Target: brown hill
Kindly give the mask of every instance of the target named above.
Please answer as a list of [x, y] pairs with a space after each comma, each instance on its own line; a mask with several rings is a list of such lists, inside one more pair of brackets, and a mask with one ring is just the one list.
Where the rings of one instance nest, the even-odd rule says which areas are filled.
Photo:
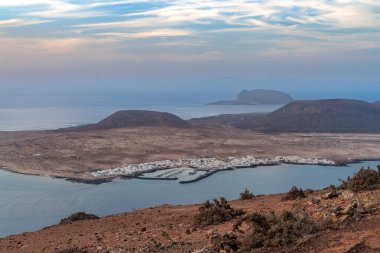
[[272, 90], [256, 89], [251, 91], [245, 90], [241, 91], [238, 96], [236, 100], [219, 101], [211, 104], [215, 105], [245, 105], [268, 104], [286, 104], [294, 100], [291, 96], [283, 92]]
[[119, 128], [151, 127], [160, 127], [183, 128], [191, 128], [192, 126], [188, 123], [177, 116], [169, 113], [163, 112], [150, 111], [140, 110], [123, 110], [115, 113], [95, 124], [93, 124], [71, 128], [61, 129], [58, 131], [76, 130], [76, 131], [99, 130]]
[[257, 120], [254, 124], [254, 128], [259, 130], [273, 132], [339, 132], [343, 133], [348, 132], [356, 132], [369, 133], [380, 132], [380, 110], [373, 104], [358, 100], [340, 99], [333, 99], [331, 100], [305, 101], [295, 101], [262, 118]]
[[256, 120], [268, 114], [266, 113], [246, 113], [244, 114], [225, 114], [200, 118], [194, 118], [187, 121], [195, 126], [204, 127], [232, 127], [244, 129], [250, 129]]
[[380, 100], [373, 103], [378, 109], [380, 109]]

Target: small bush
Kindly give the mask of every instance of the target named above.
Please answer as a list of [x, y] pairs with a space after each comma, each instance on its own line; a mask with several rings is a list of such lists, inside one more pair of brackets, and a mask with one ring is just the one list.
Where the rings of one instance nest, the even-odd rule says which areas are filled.
[[207, 201], [200, 206], [197, 214], [194, 219], [194, 227], [204, 227], [209, 225], [213, 225], [220, 224], [227, 221], [244, 214], [244, 211], [240, 209], [234, 210], [223, 197], [221, 197], [220, 200], [214, 199], [213, 202]]
[[377, 171], [370, 168], [364, 169], [366, 168], [362, 168], [351, 177], [348, 177], [346, 181], [343, 181], [340, 187], [341, 189], [350, 190], [357, 192], [379, 189], [380, 189], [380, 168], [378, 167]]
[[303, 188], [298, 188], [295, 186], [293, 186], [289, 191], [283, 198], [283, 200], [293, 200], [305, 198], [307, 197], [307, 193], [306, 192], [301, 189]]
[[270, 215], [265, 215], [258, 213], [249, 214], [242, 218], [235, 224], [234, 229], [238, 230], [243, 224], [247, 225], [245, 230], [240, 238], [241, 247], [241, 251], [246, 252], [252, 249], [264, 247], [277, 247], [290, 245], [296, 243], [306, 235], [311, 234], [317, 231], [314, 223], [306, 217], [296, 215], [290, 212], [286, 211], [279, 216], [278, 216], [273, 213]]
[[79, 249], [80, 248], [70, 248], [62, 250], [61, 250], [54, 252], [57, 253], [88, 253], [88, 251]]
[[99, 217], [93, 214], [88, 214], [84, 212], [76, 212], [78, 213], [73, 213], [73, 214], [65, 218], [60, 220], [59, 224], [69, 224], [76, 221], [84, 220], [99, 219]]
[[244, 200], [253, 199], [255, 197], [253, 193], [251, 192], [246, 188], [245, 191], [240, 193], [240, 200]]

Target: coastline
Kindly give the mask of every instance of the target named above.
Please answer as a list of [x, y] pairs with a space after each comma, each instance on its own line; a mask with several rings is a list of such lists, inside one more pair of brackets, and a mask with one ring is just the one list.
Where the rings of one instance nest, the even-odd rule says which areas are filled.
[[239, 158], [231, 157], [225, 161], [214, 158], [188, 159], [166, 160], [145, 163], [133, 164], [122, 167], [111, 169], [101, 170], [90, 173], [93, 177], [114, 176], [138, 176], [144, 173], [153, 172], [166, 169], [173, 169], [186, 167], [195, 169], [196, 170], [219, 170], [243, 168], [248, 168], [260, 166], [271, 166], [278, 165], [283, 163], [288, 164], [311, 165], [327, 165], [332, 166], [336, 165], [336, 162], [328, 159], [306, 158], [296, 156], [292, 156], [268, 158], [256, 158], [252, 156], [247, 156]]
[[[28, 176], [49, 177], [55, 179], [60, 179], [75, 183], [95, 185], [112, 182], [114, 180], [119, 178], [124, 179], [158, 180], [173, 181], [179, 180], [178, 178], [168, 177], [169, 178], [143, 177], [144, 174], [171, 169], [181, 169], [178, 167], [164, 167], [144, 169], [130, 174], [112, 174], [112, 170], [120, 172], [120, 168], [102, 170], [100, 171], [80, 173], [66, 176], [62, 175], [49, 175], [45, 173], [28, 173], [11, 169], [5, 166], [0, 166], [0, 169], [8, 172]], [[207, 171], [207, 173], [201, 175], [195, 179], [178, 181], [179, 184], [184, 184], [196, 182], [208, 177], [216, 173], [231, 170], [236, 170], [253, 168], [271, 166], [278, 166], [282, 164], [297, 165], [315, 165], [323, 167], [328, 166], [340, 167], [344, 168], [352, 164], [359, 164], [368, 161], [380, 161], [380, 158], [356, 159], [350, 159], [345, 162], [341, 161], [337, 162], [327, 159], [304, 158], [298, 157], [301, 160], [319, 161], [319, 163], [295, 162], [277, 162], [279, 158], [276, 159], [270, 158], [253, 159], [263, 162], [249, 165], [231, 166], [219, 168], [210, 168], [191, 166], [191, 168], [197, 171]], [[170, 162], [178, 165], [175, 161], [166, 160], [160, 161], [137, 164], [132, 164], [123, 168], [135, 167], [134, 166], [142, 168], [155, 164], [159, 165], [163, 162]], [[189, 161], [210, 160], [220, 162], [224, 162], [213, 158], [205, 158], [201, 159], [179, 159], [179, 161]], [[262, 161], [277, 161], [275, 162], [264, 162]], [[240, 159], [243, 160], [248, 157], [244, 157]], [[111, 172], [111, 174], [104, 174], [108, 172]], [[297, 156], [289, 156], [295, 158]], [[279, 157], [283, 159], [287, 157]], [[97, 176], [92, 175], [97, 173]]]
[[[5, 170], [26, 175], [45, 176], [65, 179], [75, 182], [97, 184], [108, 182], [119, 176], [116, 172], [97, 178], [90, 174], [100, 171], [128, 168], [136, 168], [130, 173], [120, 173], [120, 175], [135, 175], [152, 170], [182, 167], [201, 169], [243, 168], [269, 165], [272, 166], [280, 163], [299, 164], [313, 164], [335, 166], [342, 166], [359, 161], [376, 160], [380, 155], [380, 134], [318, 134], [314, 133], [292, 134], [287, 133], [279, 134], [268, 134], [238, 129], [206, 128], [180, 129], [160, 128], [123, 128], [119, 129], [80, 132], [68, 132], [60, 133], [44, 132], [0, 133], [0, 164]], [[295, 160], [275, 159], [277, 157], [287, 158], [292, 157], [299, 157]], [[320, 162], [314, 158], [326, 161]]]
[[[161, 252], [170, 253], [181, 252], [189, 248], [194, 252], [203, 248], [210, 243], [209, 234], [219, 234], [223, 235], [231, 232], [236, 219], [219, 224], [195, 229], [192, 224], [200, 206], [200, 203], [185, 205], [163, 205], [103, 216], [98, 219], [78, 221], [62, 225], [51, 225], [33, 232], [25, 232], [0, 238], [0, 251], [12, 253], [25, 252], [40, 252], [44, 251], [55, 252], [57, 247], [61, 250], [72, 248], [84, 248], [92, 252], [99, 252], [105, 249], [114, 252], [140, 252], [153, 238], [155, 243], [149, 245], [147, 252]], [[278, 194], [258, 195], [249, 200], [229, 200], [229, 204], [235, 209], [242, 209], [248, 213], [257, 212], [267, 214], [275, 213], [279, 214], [285, 211], [295, 212], [300, 209], [312, 219], [317, 222], [325, 221], [327, 215], [333, 223], [339, 225], [332, 229], [322, 230], [296, 246], [289, 246], [285, 248], [272, 248], [271, 252], [277, 252], [282, 251], [293, 252], [295, 248], [300, 252], [332, 252], [336, 253], [347, 252], [356, 245], [360, 245], [364, 243], [377, 250], [380, 246], [378, 235], [380, 231], [379, 190], [368, 191], [361, 193], [344, 192], [340, 191], [338, 196], [330, 199], [325, 197], [331, 190], [316, 190], [311, 195], [304, 199], [291, 200], [283, 201], [284, 193]], [[337, 204], [343, 209], [357, 202], [362, 203], [367, 211], [364, 215], [346, 224], [333, 220]]]

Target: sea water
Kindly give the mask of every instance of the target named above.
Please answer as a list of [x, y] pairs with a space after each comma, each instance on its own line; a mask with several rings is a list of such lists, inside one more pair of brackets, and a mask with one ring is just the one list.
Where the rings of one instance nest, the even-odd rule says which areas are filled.
[[120, 94], [106, 96], [94, 95], [79, 95], [29, 96], [0, 96], [0, 131], [44, 130], [61, 128], [87, 124], [97, 122], [117, 111], [122, 110], [148, 110], [172, 113], [186, 120], [193, 118], [212, 116], [223, 114], [252, 113], [261, 113], [272, 112], [283, 105], [260, 105], [244, 106], [222, 105], [208, 105], [207, 103], [218, 99], [194, 95], [189, 97], [173, 94], [164, 96], [162, 95], [144, 95]]
[[150, 207], [165, 204], [189, 204], [198, 203], [221, 196], [231, 199], [239, 199], [239, 193], [247, 188], [257, 194], [274, 194], [288, 191], [293, 185], [304, 188], [321, 189], [333, 184], [338, 185], [340, 179], [345, 179], [363, 166], [370, 166], [374, 168], [378, 165], [380, 161], [368, 162], [360, 164], [354, 164], [344, 167], [305, 165], [290, 165], [268, 166], [219, 172], [198, 182], [187, 184], [180, 184], [176, 181], [164, 181], [133, 179], [116, 179], [111, 182], [98, 185], [92, 185], [68, 182], [62, 179], [56, 179], [45, 177], [23, 175], [0, 170], [0, 237], [27, 231], [34, 231], [46, 226], [58, 223], [60, 219], [65, 217], [74, 212], [83, 211], [102, 216], [129, 211], [139, 208]]

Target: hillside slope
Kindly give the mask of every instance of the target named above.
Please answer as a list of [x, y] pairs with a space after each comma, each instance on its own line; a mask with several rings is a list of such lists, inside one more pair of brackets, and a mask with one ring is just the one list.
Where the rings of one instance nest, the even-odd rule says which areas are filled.
[[[215, 253], [220, 251], [196, 251], [206, 247], [212, 247], [214, 242], [212, 236], [218, 234], [234, 233], [240, 235], [237, 231], [232, 231], [237, 219], [217, 225], [211, 225], [203, 228], [193, 229], [194, 216], [198, 211], [199, 205], [177, 206], [165, 205], [153, 208], [143, 209], [93, 220], [76, 221], [70, 224], [52, 226], [33, 233], [25, 233], [0, 239], [0, 252], [15, 253], [25, 252], [29, 253], [82, 252], [94, 253], [99, 252], [160, 252], [164, 253], [191, 252], [208, 252]], [[248, 252], [306, 252], [344, 253], [361, 252], [380, 252], [380, 242], [378, 238], [380, 231], [380, 194], [379, 190], [355, 194], [348, 192], [335, 198], [325, 199], [326, 191], [317, 191], [305, 199], [282, 201], [283, 194], [259, 196], [249, 200], [231, 202], [231, 206], [236, 209], [241, 208], [248, 213], [257, 212], [269, 214], [273, 212], [280, 213], [286, 210], [292, 211], [301, 210], [317, 222], [327, 222], [326, 217], [334, 217], [336, 210], [346, 209], [358, 201], [372, 211], [367, 211], [355, 219], [348, 219], [342, 223], [338, 220], [329, 220], [334, 229], [325, 229], [312, 237], [304, 239], [300, 244], [296, 245], [278, 248], [262, 248]], [[77, 248], [84, 251], [62, 251]]]
[[98, 130], [102, 130], [120, 128], [152, 127], [158, 127], [181, 128], [191, 128], [192, 126], [188, 123], [177, 116], [169, 113], [163, 112], [150, 111], [142, 110], [125, 110], [114, 113], [106, 118], [95, 124], [93, 124], [64, 129], [60, 129], [57, 131], [66, 131], [77, 130], [81, 131]]
[[255, 121], [253, 128], [263, 131], [274, 132], [337, 132], [346, 133], [351, 132], [380, 133], [380, 110], [373, 104], [358, 100], [340, 99], [331, 99], [333, 100], [301, 101], [295, 101]]
[[380, 100], [373, 103], [378, 109], [380, 109]]

